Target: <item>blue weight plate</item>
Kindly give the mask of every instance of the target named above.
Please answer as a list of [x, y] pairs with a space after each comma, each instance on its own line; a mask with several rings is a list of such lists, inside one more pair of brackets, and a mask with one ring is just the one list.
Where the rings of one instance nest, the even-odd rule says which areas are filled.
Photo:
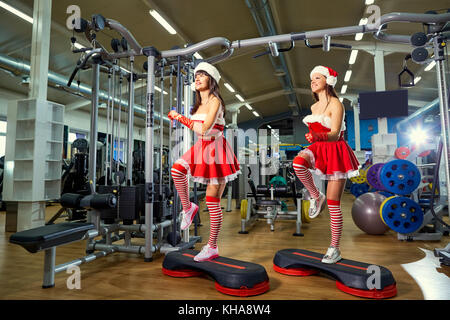
[[416, 165], [409, 161], [405, 160], [394, 160], [385, 164], [380, 171], [380, 180], [384, 187], [386, 191], [401, 195], [406, 195], [410, 194], [419, 186], [421, 179], [421, 174]]
[[404, 197], [393, 197], [386, 202], [383, 206], [381, 214], [384, 222], [388, 226], [393, 230], [399, 233], [403, 234], [407, 234], [412, 233], [416, 231], [421, 227], [423, 222], [424, 216], [423, 212], [419, 204], [412, 200], [408, 198]]
[[369, 185], [365, 183], [360, 184], [356, 183], [355, 183], [351, 185], [350, 190], [352, 194], [356, 197], [358, 197], [363, 194], [368, 192], [369, 190]]

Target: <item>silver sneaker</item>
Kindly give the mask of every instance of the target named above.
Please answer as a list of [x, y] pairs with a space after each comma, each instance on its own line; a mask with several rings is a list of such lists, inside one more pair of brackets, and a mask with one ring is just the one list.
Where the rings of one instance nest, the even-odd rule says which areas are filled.
[[320, 191], [319, 198], [317, 199], [311, 198], [310, 201], [309, 213], [308, 213], [310, 218], [312, 219], [318, 216], [320, 213], [322, 209], [324, 203], [326, 199], [326, 196], [322, 193]]
[[322, 260], [322, 263], [331, 264], [333, 264], [337, 262], [342, 259], [341, 254], [339, 249], [331, 246], [332, 247], [329, 247], [325, 255]]

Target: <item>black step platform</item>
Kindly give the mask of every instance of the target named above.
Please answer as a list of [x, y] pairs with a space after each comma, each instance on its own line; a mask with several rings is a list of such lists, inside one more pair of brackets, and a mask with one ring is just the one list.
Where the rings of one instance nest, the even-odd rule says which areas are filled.
[[71, 222], [67, 223], [63, 223], [43, 226], [28, 230], [15, 233], [10, 238], [11, 243], [20, 245], [31, 253], [35, 253], [39, 251], [76, 241], [82, 240], [87, 231], [95, 228], [94, 224], [88, 223], [80, 223]]
[[[324, 254], [298, 249], [285, 249], [277, 252], [273, 260], [274, 266], [274, 270], [282, 274], [300, 276], [306, 276], [321, 273], [327, 274], [337, 280], [336, 283], [337, 288], [347, 293], [357, 296], [366, 298], [379, 299], [391, 298], [397, 294], [396, 283], [391, 272], [385, 267], [349, 260], [343, 259], [334, 264], [326, 264], [321, 262]], [[370, 290], [368, 286], [376, 287]], [[378, 279], [374, 278], [379, 275]]]
[[167, 254], [163, 262], [162, 270], [164, 274], [174, 277], [187, 277], [207, 275], [211, 277], [216, 281], [215, 287], [219, 292], [230, 295], [244, 297], [258, 295], [264, 293], [269, 290], [269, 279], [264, 267], [260, 265], [248, 262], [241, 261], [223, 257], [219, 257], [211, 261], [197, 262], [192, 259], [200, 252], [192, 250], [187, 250], [175, 251]]

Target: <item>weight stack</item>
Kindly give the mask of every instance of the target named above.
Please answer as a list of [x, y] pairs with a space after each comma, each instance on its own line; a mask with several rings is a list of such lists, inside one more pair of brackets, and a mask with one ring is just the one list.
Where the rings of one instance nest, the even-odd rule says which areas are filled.
[[134, 220], [139, 219], [140, 205], [139, 206], [141, 197], [139, 195], [139, 190], [137, 186], [124, 186], [120, 188], [119, 203], [119, 216], [123, 221], [124, 225], [129, 225], [133, 224]]

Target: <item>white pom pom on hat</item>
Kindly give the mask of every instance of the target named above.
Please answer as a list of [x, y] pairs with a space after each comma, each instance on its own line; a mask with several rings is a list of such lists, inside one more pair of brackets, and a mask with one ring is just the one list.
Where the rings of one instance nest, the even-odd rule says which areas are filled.
[[333, 87], [335, 86], [337, 82], [337, 78], [338, 74], [336, 71], [331, 68], [323, 66], [317, 66], [311, 71], [310, 76], [311, 80], [314, 73], [318, 73], [324, 75], [326, 78], [326, 83]]

